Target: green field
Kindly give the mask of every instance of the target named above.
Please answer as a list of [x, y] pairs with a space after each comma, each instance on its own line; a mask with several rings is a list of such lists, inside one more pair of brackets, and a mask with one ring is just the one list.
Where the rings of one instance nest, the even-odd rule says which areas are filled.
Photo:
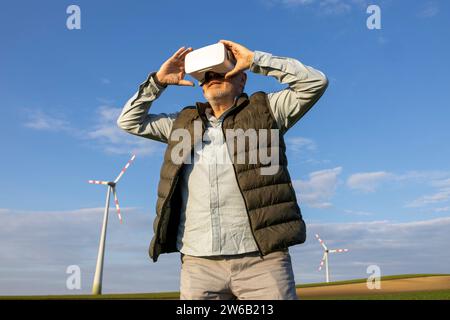
[[21, 300], [58, 300], [62, 299], [75, 300], [97, 299], [104, 300], [128, 300], [151, 299], [179, 299], [179, 292], [163, 292], [161, 293], [149, 293], [127, 294], [104, 294], [96, 296], [97, 295], [56, 295], [16, 296], [0, 296], [0, 300], [8, 299]]
[[[64, 299], [75, 300], [98, 299], [103, 299], [107, 300], [114, 299], [164, 299], [179, 299], [179, 292], [162, 292], [160, 293], [149, 293], [127, 294], [104, 294], [100, 296], [88, 295], [58, 295], [14, 296], [0, 296], [0, 299], [29, 300], [57, 300]], [[307, 298], [301, 298], [304, 300], [450, 300], [450, 290], [443, 290], [439, 291], [417, 292], [381, 294], [360, 295], [356, 296], [347, 295], [333, 296]], [[366, 279], [355, 279], [351, 280], [323, 283], [302, 284], [295, 286], [298, 288], [305, 288], [327, 286], [348, 284], [363, 283], [367, 281]], [[404, 275], [399, 275], [385, 276], [380, 279], [383, 281], [421, 277], [444, 276], [450, 276], [447, 274], [406, 274]]]
[[[339, 281], [327, 283], [316, 283], [304, 284], [296, 285], [297, 288], [321, 287], [326, 286], [341, 285], [348, 284], [363, 283], [367, 281], [367, 279], [362, 278], [364, 279], [358, 279]], [[406, 274], [402, 275], [398, 275], [382, 276], [380, 281], [396, 280], [400, 279], [413, 278], [423, 277], [442, 276], [450, 276], [450, 274]]]
[[308, 298], [304, 298], [301, 300], [450, 300], [450, 290], [443, 290], [441, 291], [417, 292], [398, 293], [386, 294], [374, 294], [368, 295], [350, 296], [333, 296]]

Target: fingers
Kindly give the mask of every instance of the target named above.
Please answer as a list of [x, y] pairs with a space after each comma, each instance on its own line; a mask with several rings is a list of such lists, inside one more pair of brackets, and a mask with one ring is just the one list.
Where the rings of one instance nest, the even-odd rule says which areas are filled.
[[178, 85], [183, 86], [190, 86], [194, 87], [195, 85], [192, 81], [184, 80], [180, 80], [178, 83]]
[[184, 58], [187, 54], [193, 50], [191, 47], [187, 48], [187, 49], [183, 46], [176, 51], [171, 58], [173, 59], [180, 60], [184, 59]]
[[185, 56], [189, 53], [193, 51], [194, 50], [190, 47], [188, 48], [180, 54], [179, 58], [180, 60], [184, 60]]
[[243, 71], [239, 68], [235, 67], [234, 69], [225, 74], [225, 78], [228, 79], [234, 76], [240, 72]]
[[224, 44], [226, 47], [231, 48], [235, 45], [237, 44], [231, 41], [225, 40], [220, 40], [219, 42]]
[[172, 58], [176, 58], [184, 51], [185, 47], [184, 46], [180, 48], [172, 55], [171, 59]]

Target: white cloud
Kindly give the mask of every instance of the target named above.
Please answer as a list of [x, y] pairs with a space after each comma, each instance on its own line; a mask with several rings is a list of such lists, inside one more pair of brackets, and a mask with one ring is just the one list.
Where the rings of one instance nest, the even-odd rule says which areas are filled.
[[359, 190], [365, 192], [374, 192], [379, 185], [384, 181], [392, 176], [391, 174], [383, 171], [377, 172], [369, 172], [352, 174], [347, 180], [347, 185], [349, 188]]
[[286, 138], [286, 145], [291, 165], [298, 163], [304, 164], [305, 163], [313, 165], [318, 165], [323, 166], [328, 164], [332, 161], [325, 159], [316, 159], [315, 154], [317, 153], [318, 149], [316, 142], [313, 140], [308, 138], [297, 136]]
[[450, 175], [450, 171], [440, 171], [434, 170], [436, 171], [410, 171], [403, 174], [397, 174], [393, 177], [396, 181], [409, 183], [414, 182], [424, 184], [422, 183], [432, 184], [440, 181], [443, 183], [445, 183], [440, 180], [446, 181], [444, 180], [449, 179]]
[[354, 7], [361, 8], [366, 8], [368, 5], [368, 1], [364, 0], [272, 0], [266, 3], [271, 6], [280, 5], [290, 8], [295, 7], [309, 7], [314, 9], [318, 11], [319, 13], [329, 15], [337, 15], [349, 13]]
[[421, 207], [423, 208], [427, 207], [434, 212], [441, 212], [443, 211], [429, 206], [431, 205], [446, 202], [450, 200], [450, 172], [446, 171], [412, 171], [401, 174], [395, 174], [382, 171], [377, 172], [357, 173], [351, 175], [347, 180], [347, 185], [349, 188], [365, 192], [374, 192], [382, 183], [393, 182], [410, 185], [415, 184], [426, 185], [436, 190], [432, 193], [423, 195], [407, 203], [404, 207], [417, 208]]
[[422, 207], [426, 206], [430, 204], [434, 204], [439, 203], [446, 202], [450, 200], [450, 188], [444, 188], [446, 189], [442, 189], [435, 193], [430, 195], [425, 195], [418, 198], [411, 202], [406, 205], [408, 207]]
[[292, 151], [296, 153], [300, 153], [304, 151], [316, 151], [317, 147], [316, 143], [312, 140], [308, 138], [302, 137], [291, 137], [286, 139], [287, 148]]
[[102, 78], [100, 79], [101, 83], [106, 85], [111, 84], [111, 80], [107, 78]]
[[440, 179], [432, 181], [432, 186], [440, 188], [450, 188], [450, 178], [448, 179]]
[[[103, 208], [89, 208], [61, 211], [24, 211], [2, 208], [0, 212], [0, 284], [0, 295], [23, 294], [78, 294], [90, 292], [95, 267]], [[324, 281], [324, 273], [316, 271], [322, 255], [322, 249], [313, 235], [318, 232], [330, 248], [349, 248], [349, 253], [330, 256], [331, 280], [339, 280], [365, 277], [366, 267], [372, 263], [380, 266], [383, 274], [428, 273], [445, 273], [450, 263], [450, 255], [442, 255], [450, 241], [450, 217], [437, 219], [402, 223], [394, 223], [387, 221], [359, 222], [330, 224], [324, 223], [307, 224], [308, 238], [305, 244], [290, 248], [297, 283]], [[104, 293], [177, 291], [179, 287], [180, 260], [178, 253], [161, 255], [156, 265], [149, 260], [147, 250], [152, 234], [152, 223], [153, 217], [138, 210], [124, 207], [123, 212], [124, 223], [120, 225], [113, 215], [109, 221], [103, 280]], [[70, 291], [66, 289], [65, 284], [67, 278], [66, 267], [74, 264], [80, 266], [82, 273], [82, 291]]]
[[24, 124], [26, 127], [37, 130], [50, 131], [56, 132], [63, 131], [70, 131], [70, 126], [68, 122], [61, 115], [55, 116], [43, 111], [39, 109], [25, 109], [28, 119]]
[[81, 141], [88, 141], [90, 146], [100, 149], [109, 154], [128, 154], [133, 153], [141, 156], [150, 155], [156, 152], [162, 152], [162, 144], [151, 140], [133, 136], [120, 129], [117, 125], [116, 121], [121, 112], [121, 108], [117, 108], [106, 105], [101, 105], [95, 112], [93, 123], [91, 128], [81, 129], [76, 127], [61, 116], [57, 116], [38, 110], [32, 110], [28, 111], [29, 118], [24, 125], [29, 128], [36, 130], [45, 130], [55, 132], [64, 132]]
[[422, 18], [431, 18], [435, 16], [439, 13], [439, 8], [436, 2], [432, 1], [425, 4], [418, 14], [419, 17]]
[[322, 0], [320, 3], [320, 9], [323, 13], [328, 14], [342, 14], [350, 12], [352, 8], [351, 4], [352, 3], [341, 0]]
[[344, 212], [351, 215], [360, 216], [370, 216], [375, 215], [372, 212], [359, 210], [350, 210], [346, 209], [348, 210], [344, 210]]
[[317, 1], [315, 0], [281, 0], [281, 3], [285, 4], [283, 5], [291, 6], [304, 5], [308, 5], [313, 3]]
[[[433, 204], [444, 203], [450, 201], [450, 177], [449, 179], [450, 173], [448, 172], [434, 172], [434, 173], [422, 176], [427, 184], [428, 183], [431, 187], [435, 188], [435, 192], [431, 194], [427, 194], [419, 197], [412, 201], [406, 204], [406, 207], [418, 208], [419, 207], [426, 207]], [[432, 208], [431, 210], [438, 213], [440, 212], [447, 211], [440, 208]], [[415, 175], [420, 176], [421, 175]]]
[[338, 176], [342, 171], [342, 167], [336, 167], [336, 168], [318, 171], [310, 173], [308, 180], [294, 180], [293, 184], [297, 192], [300, 203], [304, 203], [311, 207], [318, 208], [327, 208], [332, 206], [331, 199], [335, 192], [338, 181]]
[[122, 130], [118, 127], [116, 122], [122, 109], [108, 106], [100, 106], [97, 110], [96, 122], [93, 128], [87, 131], [86, 134], [87, 138], [92, 139], [107, 153], [118, 154], [126, 154], [133, 153], [141, 155], [149, 155], [160, 150], [162, 153], [162, 145], [157, 142], [132, 135]]

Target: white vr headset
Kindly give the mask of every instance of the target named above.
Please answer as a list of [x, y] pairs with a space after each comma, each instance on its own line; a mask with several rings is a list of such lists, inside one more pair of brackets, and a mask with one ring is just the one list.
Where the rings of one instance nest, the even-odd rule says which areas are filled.
[[211, 71], [220, 74], [225, 74], [233, 69], [236, 63], [233, 54], [221, 43], [217, 43], [193, 51], [187, 54], [185, 58], [185, 72], [194, 78], [199, 81], [200, 85], [203, 85], [206, 72]]

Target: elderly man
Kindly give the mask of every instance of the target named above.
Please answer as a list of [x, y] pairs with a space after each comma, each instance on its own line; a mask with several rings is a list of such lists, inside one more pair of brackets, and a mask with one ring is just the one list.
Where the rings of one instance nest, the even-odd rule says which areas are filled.
[[[194, 86], [193, 82], [185, 80], [184, 58], [193, 48], [181, 48], [161, 66], [158, 72], [151, 73], [135, 95], [127, 102], [117, 122], [119, 127], [132, 134], [163, 142], [168, 144], [161, 170], [153, 238], [150, 245], [149, 253], [155, 263], [160, 253], [181, 252], [180, 299], [296, 299], [295, 281], [288, 247], [305, 242], [306, 230], [287, 167], [283, 135], [313, 106], [325, 91], [328, 83], [324, 74], [294, 59], [275, 56], [261, 51], [251, 51], [236, 42], [221, 40], [227, 49], [231, 51], [236, 60], [235, 68], [225, 75], [212, 72], [207, 72], [201, 84], [206, 102], [187, 107], [176, 113], [147, 114], [151, 105], [169, 85]], [[258, 156], [256, 163], [236, 163], [237, 150], [230, 150], [225, 130], [262, 130], [278, 130], [279, 141], [275, 144], [269, 142], [256, 144], [259, 151], [277, 150], [279, 168], [273, 175], [261, 175], [261, 169], [267, 166]], [[184, 130], [193, 135], [196, 122], [201, 124], [201, 139], [192, 139], [189, 146], [190, 156], [201, 156], [209, 161], [187, 161], [179, 163], [172, 160], [173, 152], [179, 141], [170, 135], [177, 130]], [[273, 93], [257, 92], [249, 97], [243, 92], [247, 77], [246, 69], [258, 74], [274, 77], [289, 88]], [[245, 159], [249, 158], [250, 148], [244, 148]], [[218, 160], [227, 157], [233, 161], [223, 162]]]

